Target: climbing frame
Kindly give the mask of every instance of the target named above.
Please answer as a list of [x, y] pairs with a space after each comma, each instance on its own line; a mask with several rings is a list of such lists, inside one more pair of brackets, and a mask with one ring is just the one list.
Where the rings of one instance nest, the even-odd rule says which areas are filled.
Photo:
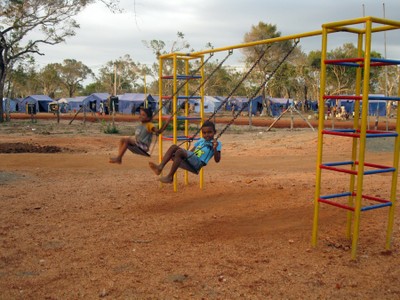
[[[322, 42], [319, 109], [319, 121], [318, 144], [314, 206], [314, 217], [312, 237], [312, 244], [316, 247], [320, 205], [326, 204], [347, 210], [347, 236], [352, 242], [351, 257], [355, 260], [358, 246], [361, 212], [385, 208], [389, 209], [386, 239], [386, 249], [390, 249], [391, 245], [396, 197], [399, 157], [400, 109], [397, 110], [397, 119], [395, 131], [368, 130], [368, 100], [400, 101], [400, 88], [397, 96], [370, 96], [371, 83], [370, 76], [370, 69], [391, 65], [400, 65], [400, 60], [376, 58], [371, 57], [371, 49], [372, 39], [375, 33], [391, 30], [400, 30], [400, 22], [372, 17], [366, 17], [357, 19], [325, 24], [322, 27]], [[347, 99], [355, 102], [355, 111], [353, 127], [348, 129], [330, 130], [324, 128], [324, 102], [329, 99]], [[346, 95], [328, 95], [327, 68], [332, 65], [338, 65], [348, 68], [356, 68], [356, 85], [354, 94]], [[327, 59], [327, 53], [328, 35], [339, 33], [356, 35], [358, 52], [357, 57], [346, 59]], [[394, 138], [393, 161], [389, 166], [366, 161], [367, 139]], [[343, 161], [325, 162], [324, 157], [323, 145], [326, 136], [351, 139], [351, 151], [349, 160]], [[325, 195], [321, 195], [321, 189], [323, 172], [335, 172], [348, 174], [349, 179], [348, 191]], [[364, 180], [365, 176], [378, 176], [383, 173], [391, 174], [390, 198], [386, 199], [373, 195], [369, 195], [365, 193], [366, 188]], [[343, 198], [347, 199], [347, 203], [343, 201]]]

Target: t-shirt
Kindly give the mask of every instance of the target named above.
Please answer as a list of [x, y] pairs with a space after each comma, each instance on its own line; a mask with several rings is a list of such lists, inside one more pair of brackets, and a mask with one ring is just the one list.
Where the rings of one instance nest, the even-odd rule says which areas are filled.
[[135, 137], [137, 142], [141, 144], [147, 145], [147, 147], [149, 147], [152, 141], [152, 129], [154, 128], [154, 124], [151, 122], [145, 122], [147, 123], [143, 123], [135, 128]]
[[[214, 153], [213, 146], [213, 142], [211, 141], [206, 141], [204, 138], [200, 138], [199, 140], [195, 142], [194, 146], [195, 148], [193, 152], [204, 164], [205, 165], [207, 164], [209, 160], [213, 157]], [[218, 144], [216, 148], [216, 151], [221, 151], [222, 147], [222, 145], [220, 141], [218, 141]]]

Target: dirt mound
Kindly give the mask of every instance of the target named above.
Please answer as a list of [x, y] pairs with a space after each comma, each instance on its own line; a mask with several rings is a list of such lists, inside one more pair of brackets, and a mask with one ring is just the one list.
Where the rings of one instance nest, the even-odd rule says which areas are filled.
[[49, 153], [68, 152], [68, 149], [59, 147], [57, 146], [42, 146], [37, 144], [21, 143], [1, 143], [0, 146], [0, 153]]

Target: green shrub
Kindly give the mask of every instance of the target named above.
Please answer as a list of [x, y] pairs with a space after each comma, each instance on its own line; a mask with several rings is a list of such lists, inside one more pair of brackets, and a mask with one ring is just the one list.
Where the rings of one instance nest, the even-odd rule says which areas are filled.
[[114, 125], [116, 124], [107, 124], [106, 128], [104, 129], [104, 133], [109, 134], [118, 134], [119, 132], [118, 128]]

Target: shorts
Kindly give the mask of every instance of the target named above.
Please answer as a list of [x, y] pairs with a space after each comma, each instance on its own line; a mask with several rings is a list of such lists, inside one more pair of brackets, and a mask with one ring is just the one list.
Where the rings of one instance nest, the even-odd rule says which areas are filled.
[[204, 162], [196, 155], [192, 152], [188, 150], [187, 151], [187, 156], [186, 163], [187, 161], [196, 172], [199, 172], [201, 168], [205, 166]]

